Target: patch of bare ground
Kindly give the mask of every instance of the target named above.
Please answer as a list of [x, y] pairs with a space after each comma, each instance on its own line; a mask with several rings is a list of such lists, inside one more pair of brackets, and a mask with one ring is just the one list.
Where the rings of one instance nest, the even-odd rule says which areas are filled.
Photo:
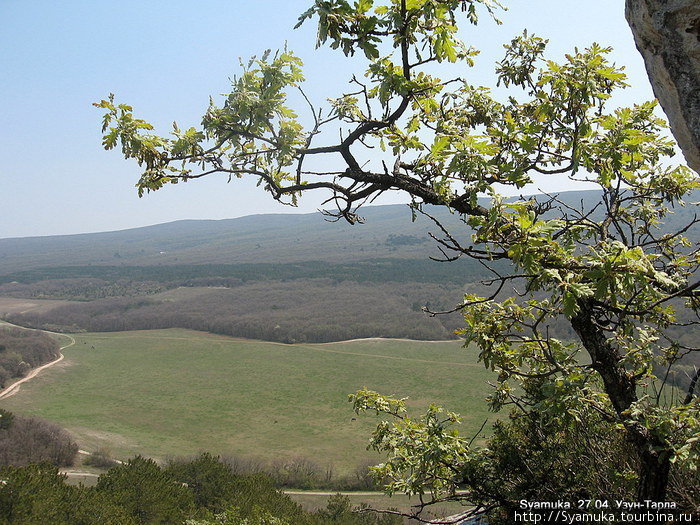
[[41, 313], [46, 312], [56, 307], [71, 304], [73, 301], [61, 300], [53, 300], [0, 297], [0, 316], [5, 316], [10, 314]]
[[[79, 438], [80, 445], [91, 450], [95, 450], [101, 446], [118, 447], [131, 448], [135, 448], [139, 445], [134, 440], [130, 439], [125, 436], [118, 433], [102, 430], [98, 430], [85, 427], [71, 427], [69, 430], [73, 436]], [[85, 451], [79, 451], [82, 453]]]

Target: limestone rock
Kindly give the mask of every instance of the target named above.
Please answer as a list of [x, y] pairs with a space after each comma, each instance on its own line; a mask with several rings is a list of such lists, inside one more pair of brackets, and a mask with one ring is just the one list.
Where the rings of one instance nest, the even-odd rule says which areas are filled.
[[653, 90], [668, 118], [672, 132], [680, 146], [688, 164], [694, 170], [700, 173], [700, 0], [626, 0], [626, 16], [633, 33], [636, 45], [643, 57]]

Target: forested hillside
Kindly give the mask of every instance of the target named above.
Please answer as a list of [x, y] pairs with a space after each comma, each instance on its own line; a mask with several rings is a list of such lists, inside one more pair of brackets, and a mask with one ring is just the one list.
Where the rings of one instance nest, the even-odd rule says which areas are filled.
[[[301, 214], [257, 215], [225, 220], [187, 220], [121, 231], [74, 235], [0, 239], [0, 282], [16, 281], [31, 282], [44, 278], [97, 277], [120, 273], [119, 268], [141, 268], [136, 275], [148, 266], [171, 266], [181, 268], [173, 271], [180, 277], [187, 274], [182, 267], [208, 265], [208, 270], [193, 270], [189, 277], [209, 276], [217, 268], [231, 275], [231, 266], [250, 273], [245, 264], [277, 269], [290, 273], [290, 269], [282, 270], [282, 265], [313, 261], [340, 264], [339, 269], [358, 262], [380, 259], [410, 259], [424, 261], [430, 256], [440, 257], [440, 253], [429, 234], [442, 235], [439, 227], [425, 215], [417, 214], [412, 222], [411, 210], [405, 204], [362, 208], [364, 223], [352, 225], [342, 222], [328, 222], [321, 213]], [[559, 194], [559, 201], [574, 209], [593, 210], [592, 219], [601, 213], [599, 193], [594, 191], [578, 191]], [[425, 211], [436, 218], [453, 234], [463, 241], [469, 241], [471, 230], [456, 216], [426, 205]], [[684, 227], [693, 217], [697, 206], [677, 207], [667, 218], [666, 230], [674, 230]], [[84, 268], [97, 265], [111, 268], [103, 271]], [[692, 240], [697, 236], [697, 231], [686, 232]], [[696, 192], [691, 202], [700, 199], [700, 192]], [[121, 276], [134, 274], [122, 269]], [[465, 272], [463, 268], [448, 272]]]
[[[344, 262], [380, 257], [422, 257], [433, 248], [427, 232], [437, 230], [427, 217], [419, 216], [412, 223], [410, 209], [405, 205], [369, 207], [364, 211], [365, 223], [352, 226], [346, 223], [326, 221], [321, 213], [256, 215], [224, 220], [187, 220], [121, 231], [90, 234], [10, 239], [0, 239], [0, 275], [36, 268], [95, 265], [127, 266], [256, 263], [283, 263], [314, 260]], [[454, 226], [459, 220], [440, 212], [441, 219]]]
[[[69, 331], [112, 331], [180, 327], [248, 338], [287, 342], [319, 342], [366, 337], [390, 337], [420, 339], [451, 339], [463, 324], [459, 313], [434, 317], [422, 312], [452, 310], [466, 293], [478, 293], [481, 282], [495, 276], [477, 261], [461, 259], [447, 263], [430, 259], [445, 259], [435, 238], [444, 238], [444, 232], [430, 217], [419, 213], [411, 222], [411, 211], [405, 204], [364, 208], [365, 224], [328, 223], [320, 213], [300, 215], [260, 215], [220, 221], [183, 221], [123, 231], [80, 235], [0, 240], [0, 297], [72, 300], [58, 307], [0, 312], [9, 321], [27, 326]], [[601, 212], [597, 192], [568, 192], [560, 195], [559, 200], [571, 209], [591, 210], [591, 219]], [[428, 207], [424, 210], [464, 243], [470, 240], [471, 230], [458, 216]], [[668, 228], [676, 230], [692, 220], [695, 206], [678, 207], [668, 220]], [[571, 331], [562, 327], [560, 337], [572, 337]]]
[[56, 341], [44, 333], [33, 331], [0, 327], [0, 388], [5, 387], [6, 383], [13, 378], [21, 377], [30, 369], [56, 358], [59, 354], [59, 346]]
[[232, 284], [226, 287], [185, 287], [147, 296], [116, 297], [66, 304], [45, 312], [33, 311], [5, 315], [6, 319], [17, 324], [46, 329], [70, 331], [121, 331], [180, 327], [240, 337], [292, 343], [297, 342], [321, 342], [370, 337], [406, 338], [427, 340], [456, 338], [453, 331], [461, 326], [460, 314], [431, 317], [420, 310], [425, 305], [445, 311], [459, 302], [463, 288], [436, 284], [411, 282], [363, 283], [325, 279], [294, 279], [286, 281], [279, 280]]
[[[460, 315], [431, 317], [421, 312], [424, 305], [433, 310], [449, 310], [459, 303], [468, 284], [490, 276], [481, 266], [462, 262], [446, 264], [429, 259], [440, 254], [428, 233], [440, 230], [427, 216], [419, 215], [411, 222], [411, 211], [404, 205], [367, 208], [365, 225], [326, 222], [320, 213], [305, 215], [261, 215], [221, 221], [184, 221], [118, 232], [56, 237], [0, 240], [0, 296], [37, 299], [66, 299], [77, 302], [39, 313], [30, 309], [4, 317], [18, 324], [60, 330], [107, 331], [175, 327], [191, 328], [241, 337], [287, 342], [304, 341], [316, 342], [376, 336], [421, 339], [452, 339], [461, 322]], [[459, 218], [442, 214], [439, 220], [459, 230], [465, 230]]]

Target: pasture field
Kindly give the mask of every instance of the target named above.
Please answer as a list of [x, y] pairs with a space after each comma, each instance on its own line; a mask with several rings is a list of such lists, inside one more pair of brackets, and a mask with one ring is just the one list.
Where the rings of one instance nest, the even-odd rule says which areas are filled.
[[35, 415], [54, 421], [71, 432], [82, 449], [109, 448], [117, 459], [140, 454], [156, 458], [205, 452], [269, 459], [303, 456], [323, 465], [332, 464], [338, 473], [351, 472], [357, 464], [368, 460], [381, 461], [377, 454], [364, 449], [378, 418], [372, 415], [355, 416], [346, 395], [364, 386], [385, 393], [409, 398], [409, 406], [418, 411], [433, 401], [463, 415], [462, 432], [472, 436], [486, 419], [493, 419], [484, 401], [492, 374], [476, 361], [476, 352], [462, 349], [459, 342], [434, 342], [375, 340], [322, 344], [285, 344], [246, 340], [179, 329], [149, 331], [75, 334], [76, 344], [65, 351], [65, 359], [21, 387], [20, 393], [0, 401], [0, 407], [22, 414]]

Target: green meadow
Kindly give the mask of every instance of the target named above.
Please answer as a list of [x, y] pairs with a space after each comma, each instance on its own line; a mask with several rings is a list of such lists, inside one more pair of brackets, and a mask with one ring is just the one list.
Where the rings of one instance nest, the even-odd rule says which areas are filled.
[[484, 401], [492, 374], [477, 362], [475, 351], [463, 349], [458, 342], [431, 342], [380, 340], [319, 344], [283, 344], [239, 339], [179, 329], [149, 331], [77, 334], [76, 345], [66, 349], [64, 360], [21, 387], [21, 392], [0, 402], [0, 407], [19, 413], [35, 415], [54, 421], [71, 432], [82, 449], [109, 448], [116, 459], [140, 454], [158, 458], [208, 452], [270, 460], [303, 456], [321, 465], [332, 464], [336, 472], [349, 472], [366, 460], [381, 460], [377, 453], [366, 451], [366, 443], [379, 418], [372, 415], [354, 415], [346, 395], [362, 387], [409, 398], [409, 406], [417, 413], [433, 401], [463, 415], [462, 431], [469, 436], [478, 431], [485, 419], [493, 419]]

